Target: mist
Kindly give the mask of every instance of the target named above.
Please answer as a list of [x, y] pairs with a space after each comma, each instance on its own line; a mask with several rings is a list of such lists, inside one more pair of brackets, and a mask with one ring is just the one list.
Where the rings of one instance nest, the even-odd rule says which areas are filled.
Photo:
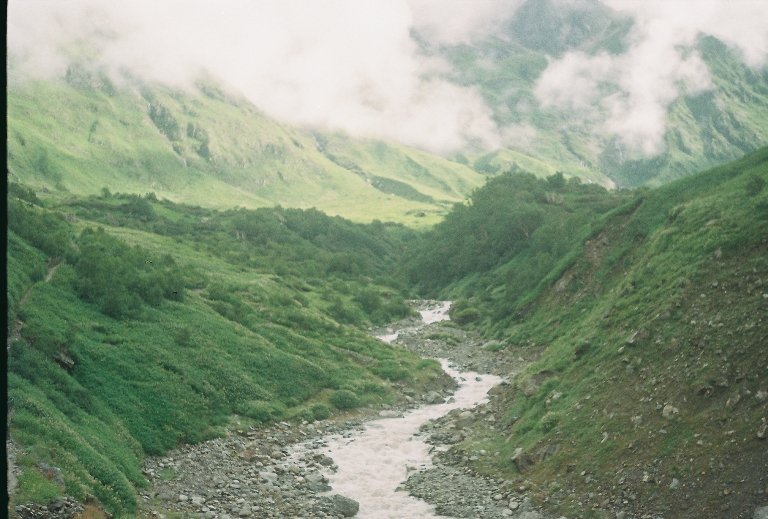
[[[341, 129], [354, 135], [384, 137], [442, 154], [472, 144], [487, 147], [499, 146], [498, 131], [483, 100], [474, 88], [457, 86], [434, 77], [446, 64], [420, 56], [409, 32], [415, 25], [440, 27], [440, 18], [414, 19], [414, 12], [429, 13], [427, 2], [381, 0], [353, 1], [176, 1], [140, 1], [123, 3], [83, 0], [68, 2], [15, 0], [9, 4], [8, 45], [12, 57], [24, 73], [36, 77], [62, 76], [71, 56], [93, 56], [115, 72], [125, 68], [146, 80], [181, 86], [188, 85], [204, 71], [240, 91], [269, 116], [294, 124]], [[476, 32], [495, 11], [489, 8], [460, 24], [455, 20], [439, 34], [441, 38], [460, 39]], [[468, 10], [466, 3], [452, 2], [456, 9]]]
[[608, 135], [617, 135], [630, 150], [649, 156], [662, 152], [668, 106], [681, 95], [702, 92], [712, 87], [709, 70], [694, 47], [700, 34], [713, 35], [738, 51], [749, 66], [758, 67], [765, 65], [768, 59], [768, 2], [752, 0], [731, 1], [709, 0], [682, 0], [673, 2], [658, 0], [605, 0], [605, 4], [626, 16], [634, 18], [630, 48], [621, 55], [598, 54], [594, 56], [579, 52], [570, 52], [556, 60], [552, 60], [537, 82], [535, 93], [544, 106], [566, 107], [580, 111], [586, 116], [604, 118], [603, 131]]
[[[311, 1], [180, 0], [117, 2], [94, 0], [12, 0], [8, 6], [8, 34], [9, 70], [15, 75], [42, 78], [63, 76], [71, 59], [84, 56], [104, 64], [117, 81], [123, 69], [146, 80], [187, 88], [205, 72], [242, 93], [269, 116], [292, 124], [346, 131], [355, 136], [389, 139], [444, 155], [469, 146], [492, 149], [502, 146], [524, 147], [536, 136], [531, 127], [499, 128], [476, 87], [452, 84], [440, 76], [450, 65], [436, 57], [423, 56], [412, 36], [413, 31], [437, 45], [453, 45], [501, 35], [503, 25], [523, 1], [479, 0], [333, 0]], [[621, 55], [569, 53], [551, 62], [534, 87], [542, 106], [569, 107], [593, 119], [599, 114], [605, 133], [619, 136], [629, 147], [650, 155], [661, 151], [668, 105], [680, 95], [710, 89], [709, 71], [693, 47], [699, 33], [712, 34], [737, 49], [750, 66], [763, 66], [768, 52], [768, 3], [760, 1], [695, 0], [670, 2], [647, 0], [604, 0], [606, 5], [635, 20], [629, 51]]]

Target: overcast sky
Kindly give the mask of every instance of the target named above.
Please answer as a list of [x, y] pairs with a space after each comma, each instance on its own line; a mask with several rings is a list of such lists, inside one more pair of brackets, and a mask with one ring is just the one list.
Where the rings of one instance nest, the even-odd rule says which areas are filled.
[[[410, 32], [415, 29], [437, 44], [467, 43], [494, 33], [523, 1], [517, 0], [164, 0], [120, 2], [108, 0], [11, 0], [8, 7], [8, 48], [20, 72], [39, 77], [64, 74], [69, 57], [86, 52], [98, 57], [115, 70], [125, 66], [146, 79], [186, 86], [204, 70], [237, 89], [267, 114], [289, 123], [342, 129], [354, 135], [383, 137], [443, 154], [476, 142], [489, 149], [507, 144], [522, 133], [513, 128], [498, 128], [477, 90], [435, 79], [435, 72], [446, 69], [447, 63], [420, 55]], [[622, 137], [628, 145], [650, 154], [659, 151], [666, 107], [683, 91], [693, 92], [711, 87], [707, 68], [691, 47], [700, 32], [712, 34], [738, 49], [749, 66], [764, 66], [768, 55], [768, 0], [604, 0], [607, 5], [636, 19], [629, 51], [621, 56], [571, 54], [552, 60], [535, 87], [541, 104], [582, 108], [601, 106], [611, 112], [604, 129]], [[596, 97], [596, 84], [608, 80], [620, 86], [623, 95], [602, 99]], [[556, 0], [569, 5], [585, 0]]]

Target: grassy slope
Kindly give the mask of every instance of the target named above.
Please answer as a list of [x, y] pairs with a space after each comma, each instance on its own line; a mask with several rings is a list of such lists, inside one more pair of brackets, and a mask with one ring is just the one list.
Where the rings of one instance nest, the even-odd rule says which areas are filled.
[[[16, 400], [10, 433], [29, 453], [19, 461], [24, 470], [14, 502], [44, 502], [61, 491], [32, 468], [41, 460], [61, 468], [68, 493], [82, 500], [91, 493], [119, 517], [133, 514], [137, 508], [136, 489], [147, 486], [140, 469], [144, 454], [157, 454], [182, 442], [193, 442], [221, 434], [233, 412], [253, 421], [276, 419], [314, 419], [313, 404], [325, 404], [338, 388], [354, 391], [362, 405], [392, 402], [397, 395], [381, 377], [388, 375], [416, 388], [439, 382], [439, 366], [375, 340], [355, 328], [338, 324], [328, 315], [329, 300], [339, 296], [347, 307], [353, 307], [352, 296], [363, 282], [368, 290], [393, 291], [361, 279], [311, 279], [293, 274], [290, 262], [283, 277], [270, 272], [269, 265], [257, 269], [240, 263], [236, 257], [183, 236], [169, 237], [134, 228], [106, 226], [107, 233], [144, 248], [150, 262], [169, 252], [185, 270], [189, 287], [183, 301], [164, 301], [156, 307], [144, 306], [139, 314], [118, 320], [101, 313], [97, 305], [81, 300], [72, 288], [77, 275], [69, 259], [55, 270], [46, 268], [46, 255], [10, 231], [8, 240], [9, 302], [18, 319], [13, 335], [9, 329], [9, 396]], [[54, 360], [63, 353], [75, 361], [70, 373]], [[179, 222], [184, 210], [163, 207], [165, 213]], [[79, 219], [72, 232], [91, 226], [90, 222]], [[225, 294], [213, 294], [214, 286], [225, 287]]]
[[[638, 201], [617, 212], [581, 248], [578, 256], [525, 311], [524, 319], [480, 325], [506, 341], [511, 353], [544, 344], [542, 358], [526, 370], [494, 403], [498, 430], [481, 429], [461, 447], [468, 451], [500, 451], [499, 459], [477, 462], [480, 471], [530, 481], [538, 497], [568, 516], [613, 517], [617, 510], [655, 509], [670, 517], [714, 517], [717, 512], [749, 513], [764, 500], [754, 497], [765, 489], [766, 446], [756, 435], [768, 414], [766, 375], [766, 322], [768, 303], [764, 282], [768, 271], [768, 188], [754, 194], [755, 186], [768, 181], [768, 147], [736, 162], [695, 175], [642, 195]], [[556, 443], [560, 450], [540, 463], [541, 449]], [[523, 448], [522, 466], [510, 460], [515, 448]], [[674, 477], [683, 485], [675, 491], [668, 489]], [[663, 417], [667, 404], [680, 411]]]
[[[314, 207], [360, 221], [382, 220], [397, 221], [420, 227], [434, 223], [449, 204], [460, 200], [481, 183], [483, 177], [469, 168], [411, 148], [393, 144], [330, 137], [342, 143], [343, 152], [373, 174], [395, 179], [428, 196], [421, 201], [381, 192], [367, 183], [365, 176], [338, 165], [318, 150], [316, 136], [273, 122], [243, 98], [227, 93], [209, 81], [200, 81], [196, 90], [188, 92], [136, 83], [117, 87], [97, 72], [80, 72], [79, 81], [72, 73], [63, 81], [11, 83], [8, 90], [8, 167], [13, 179], [36, 187], [82, 194], [97, 194], [104, 186], [112, 191], [140, 193], [151, 192], [171, 200], [219, 208], [236, 206], [259, 207], [281, 204], [292, 207]], [[423, 179], [412, 172], [423, 172]]]

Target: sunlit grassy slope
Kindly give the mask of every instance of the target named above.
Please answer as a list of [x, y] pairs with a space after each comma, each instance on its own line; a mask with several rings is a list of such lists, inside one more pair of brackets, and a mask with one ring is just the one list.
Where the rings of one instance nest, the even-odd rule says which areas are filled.
[[65, 78], [46, 82], [12, 82], [8, 90], [8, 168], [11, 179], [39, 188], [81, 194], [95, 194], [105, 187], [113, 192], [156, 193], [159, 197], [209, 207], [259, 207], [276, 205], [305, 208], [313, 207], [359, 221], [386, 220], [424, 227], [438, 220], [450, 205], [463, 199], [483, 182], [483, 176], [466, 166], [421, 151], [388, 142], [357, 140], [346, 137], [298, 130], [271, 120], [241, 96], [230, 94], [211, 81], [203, 79], [191, 91], [177, 90], [125, 79], [117, 86], [103, 74], [72, 64]]

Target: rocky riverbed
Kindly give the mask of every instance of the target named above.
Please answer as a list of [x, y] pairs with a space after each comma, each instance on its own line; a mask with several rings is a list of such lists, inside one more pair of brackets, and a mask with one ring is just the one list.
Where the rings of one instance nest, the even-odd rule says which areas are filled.
[[[424, 454], [425, 461], [407, 469], [390, 490], [370, 489], [370, 493], [381, 492], [383, 501], [395, 501], [408, 494], [425, 502], [419, 517], [432, 517], [431, 506], [440, 516], [488, 518], [507, 517], [534, 519], [545, 517], [533, 506], [524, 484], [490, 479], [473, 472], [467, 463], [468, 459], [442, 449], [462, 440], [466, 424], [488, 418], [486, 405], [447, 412], [452, 406], [454, 388], [443, 385], [423, 395], [410, 395], [400, 405], [382, 409], [363, 409], [353, 418], [342, 421], [325, 420], [313, 423], [278, 423], [268, 427], [234, 427], [227, 437], [187, 446], [168, 452], [166, 456], [146, 459], [142, 470], [152, 486], [141, 494], [140, 516], [159, 518], [198, 517], [203, 519], [346, 517], [371, 517], [370, 508], [361, 510], [358, 501], [349, 497], [355, 491], [339, 491], [331, 486], [350, 489], [336, 477], [337, 465], [333, 457], [341, 444], [359, 439], [363, 430], [402, 416], [424, 405], [434, 411], [425, 415], [433, 417], [408, 436], [416, 444], [424, 441], [431, 445], [432, 454]], [[425, 320], [410, 318], [385, 328], [368, 330], [374, 335], [426, 357], [449, 359], [452, 366], [463, 372], [473, 371], [471, 383], [484, 374], [494, 374], [508, 380], [536, 357], [530, 350], [511, 357], [508, 348], [503, 357], [485, 349], [488, 344], [440, 319], [447, 307], [444, 302], [414, 302], [415, 308], [423, 313]], [[30, 517], [54, 517], [39, 507], [25, 510]], [[380, 517], [405, 517], [396, 511]], [[72, 507], [59, 507], [66, 512]]]
[[[419, 405], [440, 404], [450, 397], [450, 389], [421, 395], [399, 408], [367, 413], [343, 422], [322, 421], [311, 424], [279, 423], [267, 428], [248, 429], [230, 437], [183, 447], [161, 458], [146, 459], [144, 471], [154, 488], [142, 495], [147, 515], [163, 518], [171, 514], [196, 515], [207, 518], [233, 519], [242, 517], [289, 518], [325, 517], [335, 518], [356, 516], [359, 504], [347, 496], [336, 494], [330, 484], [338, 468], [328, 448], [329, 442], [352, 441], [373, 419], [396, 417]], [[461, 466], [461, 460], [448, 460], [449, 453], [437, 450], [428, 466], [413, 468], [410, 477], [397, 488], [436, 507], [436, 514], [458, 517], [515, 517], [531, 519], [545, 517], [535, 509], [526, 493], [508, 482], [491, 480]], [[384, 336], [391, 342], [427, 357], [448, 359], [459, 369], [511, 377], [533, 359], [520, 356], [510, 361], [484, 349], [486, 344], [463, 331], [436, 319], [434, 313], [447, 308], [440, 302], [419, 302], [415, 307], [426, 314], [427, 326], [420, 319], [410, 318], [385, 328], [368, 330], [374, 336]], [[440, 426], [447, 416], [427, 422], [416, 435], [437, 446], [457, 441], [462, 435]], [[483, 417], [480, 410], [458, 409], [448, 416]], [[365, 509], [359, 516], [367, 516]]]

